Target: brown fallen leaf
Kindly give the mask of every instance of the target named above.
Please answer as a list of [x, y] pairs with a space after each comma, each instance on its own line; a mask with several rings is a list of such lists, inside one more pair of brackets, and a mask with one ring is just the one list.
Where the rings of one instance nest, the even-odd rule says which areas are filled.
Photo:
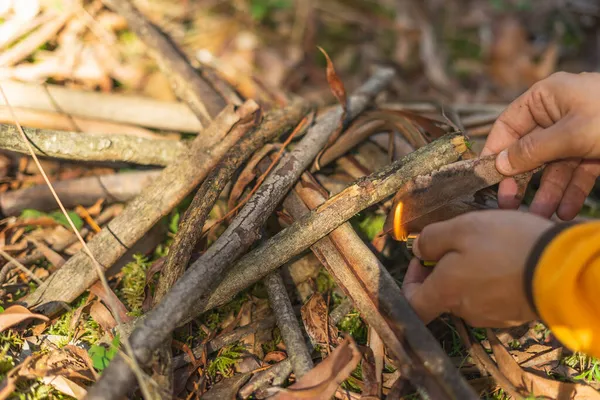
[[328, 314], [327, 305], [321, 294], [319, 292], [315, 292], [301, 309], [301, 315], [306, 331], [311, 339], [318, 344], [329, 344], [334, 345], [338, 343], [338, 329], [329, 321]]
[[102, 328], [105, 332], [110, 333], [113, 328], [118, 324], [108, 309], [100, 302], [96, 300], [92, 305], [90, 309], [90, 315], [94, 321], [98, 323]]
[[274, 362], [280, 362], [287, 358], [287, 354], [285, 352], [279, 351], [272, 351], [268, 353], [267, 353], [263, 359], [264, 364], [265, 363]]
[[333, 395], [340, 384], [349, 377], [361, 358], [361, 354], [352, 338], [348, 336], [331, 354], [294, 384], [286, 389], [275, 388], [269, 389], [269, 393], [277, 393], [273, 398], [277, 400], [308, 399], [315, 400], [329, 400]]
[[87, 394], [87, 390], [82, 387], [69, 379], [62, 376], [49, 375], [41, 378], [44, 383], [53, 387], [57, 390], [67, 395], [75, 398], [79, 400], [84, 398]]
[[0, 315], [0, 332], [5, 330], [26, 320], [34, 318], [39, 319], [45, 321], [49, 321], [48, 317], [41, 314], [33, 313], [26, 308], [20, 305], [12, 305], [3, 311]]
[[327, 64], [326, 73], [328, 84], [333, 94], [342, 106], [345, 112], [347, 105], [347, 97], [345, 88], [343, 83], [337, 74], [334, 67], [333, 63], [330, 58], [328, 54], [322, 47], [318, 46], [318, 48], [322, 53], [326, 59]]
[[112, 290], [107, 292], [100, 282], [97, 282], [89, 288], [90, 292], [97, 296], [103, 302], [109, 306], [113, 304], [117, 306], [117, 310], [112, 311], [118, 312], [122, 323], [126, 323], [131, 321], [132, 317], [128, 315], [127, 309], [125, 306]]
[[533, 373], [527, 372], [520, 367], [500, 341], [491, 329], [487, 329], [487, 336], [498, 365], [499, 369], [514, 386], [527, 395], [532, 394], [537, 397], [541, 397], [562, 400], [572, 399], [583, 400], [600, 400], [600, 393], [591, 387], [583, 384], [563, 382], [539, 376]]

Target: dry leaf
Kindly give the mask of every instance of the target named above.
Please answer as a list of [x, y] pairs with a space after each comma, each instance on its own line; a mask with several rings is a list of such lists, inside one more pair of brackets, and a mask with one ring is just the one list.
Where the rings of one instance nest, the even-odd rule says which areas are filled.
[[132, 318], [128, 314], [127, 308], [125, 306], [111, 289], [108, 293], [100, 282], [96, 282], [95, 284], [91, 286], [89, 290], [92, 293], [102, 300], [106, 305], [111, 306], [114, 304], [117, 306], [117, 310], [111, 310], [118, 312], [120, 318], [122, 323], [130, 322]]
[[352, 338], [348, 336], [330, 355], [290, 387], [286, 389], [282, 389], [272, 388], [279, 392], [273, 399], [280, 400], [304, 399], [319, 400], [329, 400], [334, 394], [341, 383], [348, 378], [357, 365], [361, 358], [361, 354]]
[[50, 320], [46, 316], [39, 314], [33, 313], [26, 308], [22, 306], [18, 305], [12, 305], [3, 311], [0, 315], [0, 332], [5, 330], [26, 320], [33, 318], [38, 319], [45, 321]]
[[517, 363], [496, 336], [492, 330], [488, 329], [487, 336], [493, 351], [497, 363], [500, 370], [512, 384], [524, 393], [559, 400], [575, 399], [580, 400], [600, 400], [600, 394], [591, 387], [583, 384], [579, 384], [563, 382], [543, 377], [523, 370]]
[[97, 301], [92, 304], [90, 311], [90, 315], [94, 321], [96, 321], [102, 328], [106, 332], [110, 333], [113, 328], [118, 324], [110, 312], [103, 304]]
[[53, 387], [57, 390], [69, 396], [73, 397], [77, 399], [82, 399], [87, 395], [87, 390], [65, 377], [61, 376], [57, 376], [49, 375], [41, 378], [44, 383]]
[[287, 354], [285, 352], [279, 351], [271, 351], [264, 357], [263, 362], [267, 363], [272, 362], [278, 362], [282, 361], [287, 358]]
[[338, 342], [338, 329], [329, 321], [328, 314], [327, 305], [322, 296], [319, 292], [315, 292], [307, 302], [307, 303], [302, 306], [301, 311], [302, 320], [304, 324], [306, 331], [314, 343], [321, 344], [326, 344], [328, 343], [334, 345]]
[[347, 107], [347, 97], [345, 88], [343, 83], [338, 76], [336, 72], [333, 64], [328, 54], [321, 46], [317, 48], [322, 52], [326, 59], [327, 65], [326, 73], [328, 84], [333, 94], [344, 109], [344, 114]]

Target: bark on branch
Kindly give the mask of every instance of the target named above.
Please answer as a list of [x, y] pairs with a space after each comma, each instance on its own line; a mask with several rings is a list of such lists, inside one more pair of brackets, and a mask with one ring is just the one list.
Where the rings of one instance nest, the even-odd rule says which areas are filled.
[[[144, 165], [166, 166], [181, 156], [187, 149], [187, 145], [181, 141], [165, 139], [150, 139], [126, 135], [111, 134], [107, 135], [89, 134], [61, 131], [29, 128], [23, 128], [33, 146], [37, 155], [75, 161], [99, 161], [122, 162]], [[2, 124], [0, 128], [0, 149], [8, 150], [25, 154], [29, 154], [28, 148], [19, 135], [16, 125]]]
[[[153, 352], [171, 333], [174, 328], [184, 322], [194, 306], [209, 294], [211, 290], [223, 277], [227, 267], [240, 256], [259, 238], [263, 224], [302, 173], [326, 144], [330, 136], [335, 132], [344, 113], [340, 106], [311, 127], [293, 151], [283, 157], [255, 194], [246, 204], [219, 239], [196, 261], [176, 283], [160, 304], [147, 317], [131, 335], [131, 342], [138, 360], [143, 364], [149, 361]], [[102, 377], [88, 393], [88, 399], [112, 399], [124, 394], [133, 381], [131, 371], [123, 358], [117, 356], [104, 372]], [[385, 88], [394, 73], [388, 69], [381, 69], [367, 81], [349, 100], [346, 116], [353, 118], [365, 109], [375, 95]]]

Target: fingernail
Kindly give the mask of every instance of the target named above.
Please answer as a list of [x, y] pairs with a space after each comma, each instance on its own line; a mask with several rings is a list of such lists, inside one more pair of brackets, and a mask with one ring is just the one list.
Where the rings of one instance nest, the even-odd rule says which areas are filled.
[[413, 244], [412, 251], [413, 255], [419, 259], [421, 259], [421, 254], [419, 248], [419, 237], [417, 237], [414, 242]]
[[512, 173], [513, 169], [510, 163], [508, 155], [508, 150], [506, 149], [499, 153], [496, 159], [496, 167], [500, 173], [505, 174], [503, 175], [508, 175]]

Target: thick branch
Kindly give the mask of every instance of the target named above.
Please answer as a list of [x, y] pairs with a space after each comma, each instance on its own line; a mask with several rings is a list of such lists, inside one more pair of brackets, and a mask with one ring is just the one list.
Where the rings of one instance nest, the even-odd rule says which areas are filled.
[[[212, 147], [207, 148], [205, 139], [199, 136], [195, 139], [189, 152], [164, 169], [156, 180], [150, 185], [98, 234], [89, 242], [88, 246], [100, 264], [106, 269], [112, 265], [152, 227], [188, 194], [208, 173], [245, 132], [246, 127], [231, 129], [238, 121], [253, 118], [253, 114], [256, 110], [256, 104], [251, 102], [235, 111], [230, 107], [223, 111], [206, 130], [208, 136], [220, 142]], [[81, 251], [72, 257], [56, 272], [45, 281], [38, 289], [21, 300], [28, 307], [41, 307], [43, 312], [52, 313], [60, 310], [59, 302], [72, 302], [98, 279], [94, 266], [85, 252]]]
[[[56, 112], [72, 116], [104, 120], [159, 129], [189, 132], [199, 132], [203, 126], [185, 104], [181, 103], [155, 100], [147, 97], [85, 91], [65, 88], [61, 86], [46, 84], [40, 85], [8, 81], [2, 81], [1, 84], [11, 106], [44, 111]], [[5, 107], [4, 100], [0, 98], [0, 106]]]
[[[33, 146], [37, 155], [77, 161], [100, 161], [125, 162], [143, 165], [155, 165], [164, 166], [169, 164], [181, 156], [187, 148], [186, 144], [177, 140], [161, 139], [150, 139], [125, 135], [107, 134], [109, 135], [89, 134], [29, 128], [24, 128], [26, 134]], [[0, 127], [0, 149], [13, 151], [25, 154], [30, 152], [18, 133], [17, 127], [13, 125], [3, 124]]]
[[170, 248], [168, 257], [156, 287], [154, 301], [156, 305], [185, 271], [194, 247], [200, 238], [205, 221], [219, 195], [240, 165], [257, 150], [269, 141], [277, 137], [297, 124], [308, 110], [306, 103], [297, 103], [287, 108], [273, 111], [267, 114], [261, 123], [259, 128], [249, 133], [240, 140], [210, 174], [200, 187], [188, 209], [173, 243]]
[[[196, 261], [176, 283], [160, 304], [152, 311], [131, 336], [132, 345], [140, 362], [144, 364], [149, 361], [152, 353], [170, 334], [174, 328], [184, 322], [194, 306], [209, 294], [211, 290], [223, 277], [228, 266], [247, 250], [260, 236], [260, 232], [264, 223], [301, 174], [310, 164], [336, 130], [343, 114], [342, 107], [338, 107], [309, 129], [294, 150], [282, 158], [277, 166], [265, 180], [253, 197], [249, 200], [219, 239]], [[99, 399], [114, 398], [123, 394], [131, 384], [133, 376], [124, 360], [118, 356], [104, 372], [102, 377], [88, 394], [88, 399]], [[365, 109], [375, 95], [385, 87], [393, 75], [392, 70], [384, 69], [379, 71], [349, 99], [348, 117], [353, 118]]]
[[385, 168], [358, 181], [330, 199], [316, 210], [279, 233], [240, 259], [217, 288], [206, 299], [199, 302], [189, 318], [226, 303], [242, 290], [255, 283], [323, 237], [360, 211], [392, 195], [415, 176], [427, 174], [457, 160], [467, 149], [462, 135], [449, 134], [393, 163]]
[[215, 90], [190, 64], [186, 58], [175, 46], [159, 28], [149, 22], [141, 12], [128, 0], [103, 0], [104, 4], [111, 8], [127, 20], [128, 25], [146, 45], [150, 54], [155, 60], [166, 76], [170, 78], [175, 92], [180, 99], [188, 104], [204, 126], [224, 107], [225, 101]]
[[[66, 208], [72, 208], [78, 205], [90, 206], [96, 203], [98, 199], [105, 198], [105, 205], [117, 202], [126, 202], [132, 199], [161, 174], [159, 170], [127, 172], [108, 175], [93, 176], [60, 181], [53, 184], [54, 189]], [[51, 211], [57, 208], [56, 202], [47, 185], [41, 184], [28, 188], [0, 193], [0, 210], [3, 216], [17, 216], [25, 209], [33, 209], [41, 211]]]
[[286, 347], [286, 351], [296, 377], [300, 378], [313, 368], [313, 364], [312, 359], [299, 323], [297, 319], [283, 281], [279, 271], [275, 271], [265, 278], [265, 284], [267, 289], [270, 305], [275, 315], [277, 323]]

